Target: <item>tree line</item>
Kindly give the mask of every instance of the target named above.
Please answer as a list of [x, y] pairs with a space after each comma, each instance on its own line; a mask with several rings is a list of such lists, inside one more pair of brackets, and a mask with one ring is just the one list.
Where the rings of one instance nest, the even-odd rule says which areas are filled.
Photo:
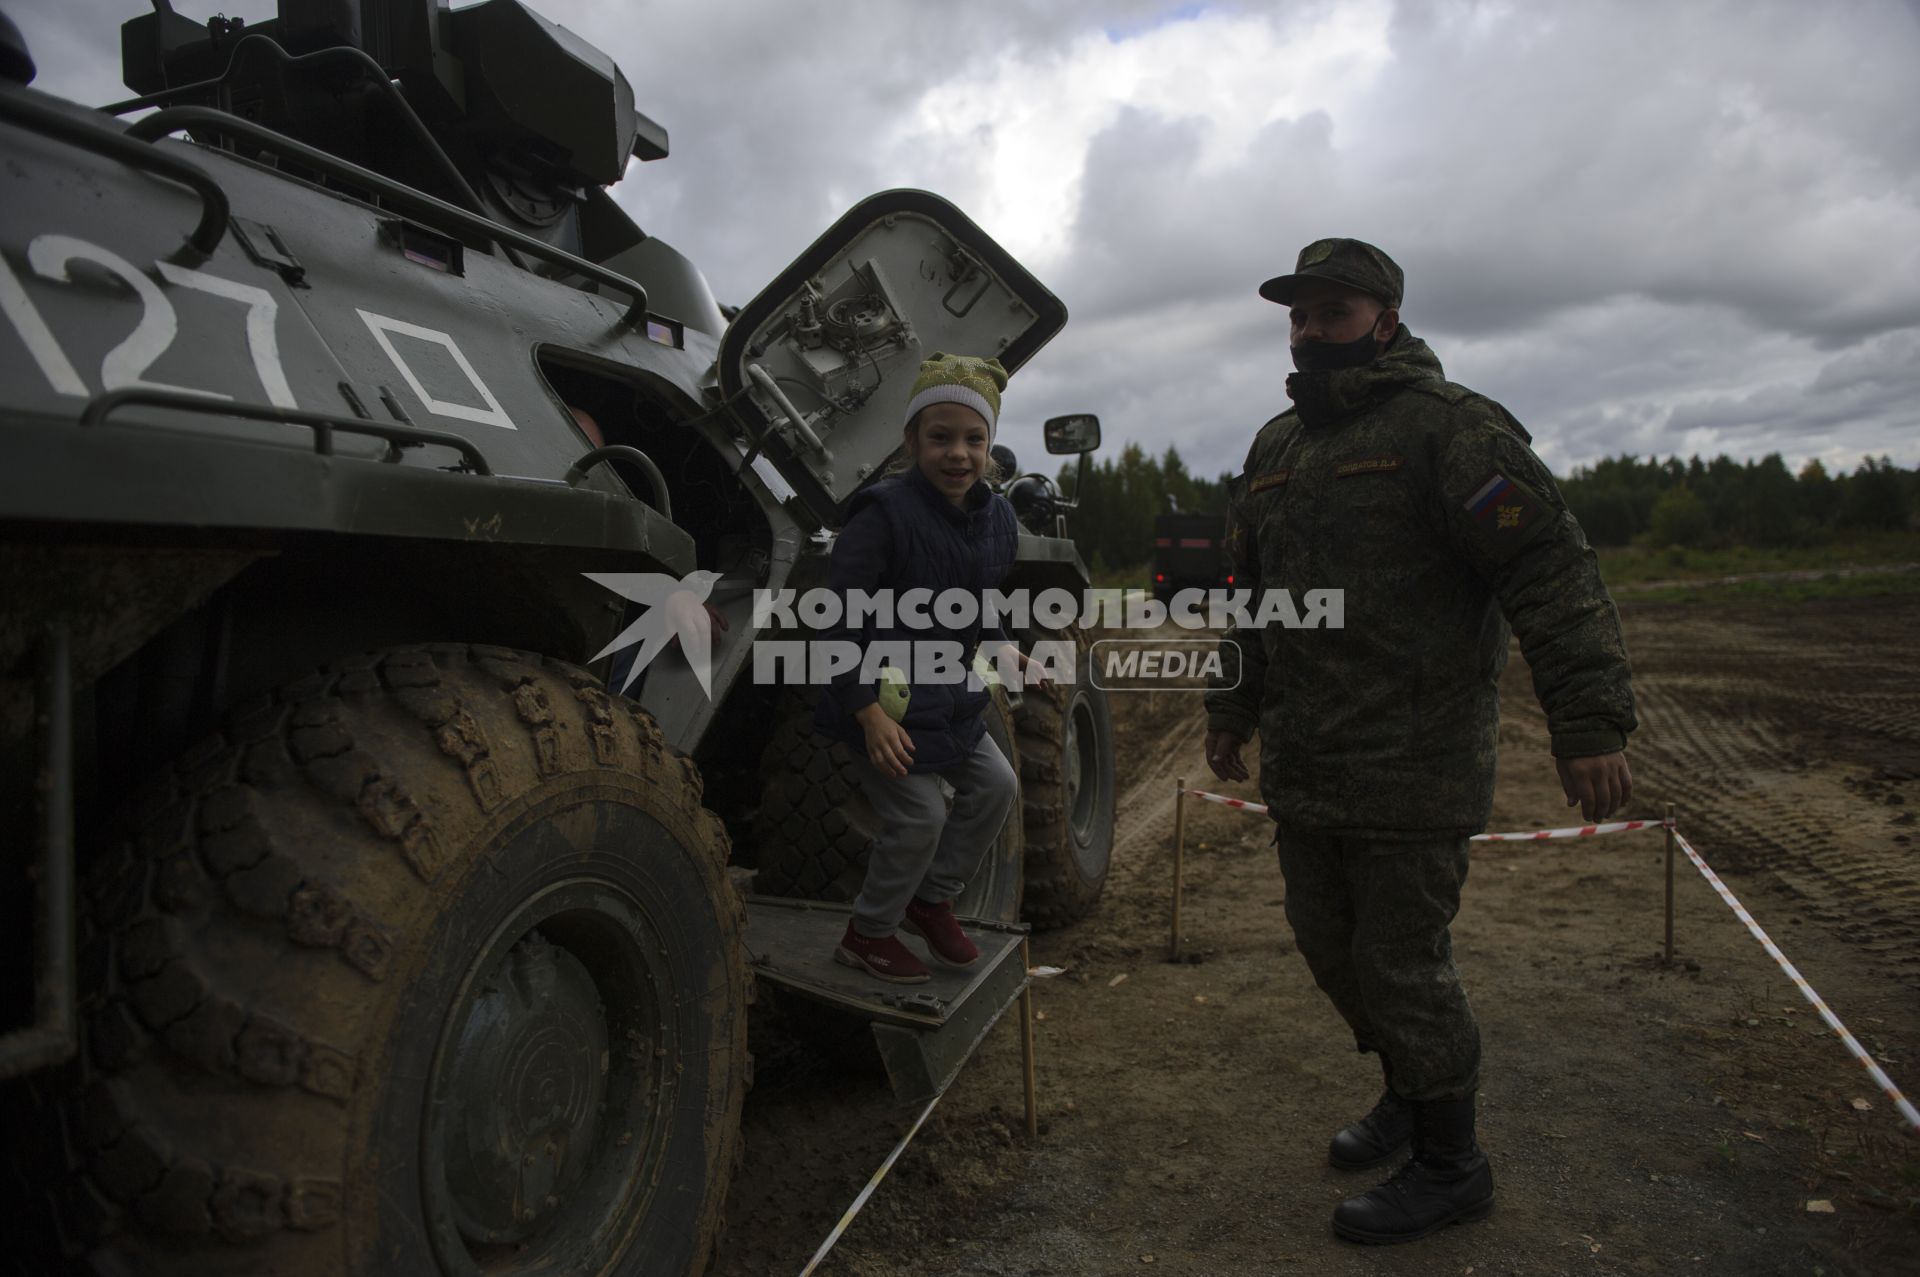
[[1704, 463], [1697, 455], [1684, 463], [1677, 457], [1643, 460], [1626, 454], [1575, 470], [1560, 488], [1593, 545], [1620, 546], [1642, 539], [1656, 546], [1742, 545], [1771, 548], [1816, 544], [1844, 532], [1896, 531], [1910, 527], [1920, 506], [1920, 471], [1902, 469], [1886, 457], [1867, 458], [1850, 474], [1831, 474], [1817, 458], [1792, 472], [1778, 453], [1740, 463], [1724, 455]]
[[[1866, 457], [1852, 473], [1830, 473], [1819, 460], [1810, 460], [1794, 473], [1778, 453], [1741, 463], [1723, 454], [1710, 461], [1646, 458], [1625, 454], [1578, 468], [1558, 485], [1592, 545], [1625, 546], [1637, 541], [1659, 546], [1745, 545], [1768, 548], [1815, 544], [1843, 533], [1902, 530], [1920, 520], [1920, 470], [1902, 469], [1886, 457]], [[1139, 564], [1151, 557], [1154, 515], [1170, 511], [1225, 512], [1227, 473], [1210, 480], [1192, 474], [1173, 445], [1156, 458], [1131, 441], [1118, 454], [1089, 464], [1085, 493], [1078, 492], [1078, 461], [1063, 464], [1057, 479], [1064, 494], [1081, 502], [1067, 523], [1082, 556], [1094, 570]]]
[[1143, 564], [1152, 556], [1154, 516], [1165, 512], [1225, 513], [1227, 473], [1210, 480], [1193, 475], [1172, 445], [1158, 458], [1148, 455], [1137, 442], [1127, 442], [1117, 456], [1090, 462], [1084, 494], [1078, 490], [1079, 461], [1063, 464], [1057, 480], [1064, 495], [1081, 503], [1068, 517], [1068, 527], [1083, 559], [1095, 573], [1111, 568]]

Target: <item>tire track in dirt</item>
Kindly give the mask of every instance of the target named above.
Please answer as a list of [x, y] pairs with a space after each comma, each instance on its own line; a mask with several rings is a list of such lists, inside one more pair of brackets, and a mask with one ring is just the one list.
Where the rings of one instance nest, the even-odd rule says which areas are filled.
[[[1707, 892], [1688, 892], [1683, 920], [1713, 915], [1716, 926], [1683, 931], [1695, 969], [1662, 969], [1645, 960], [1659, 906], [1656, 842], [1609, 841], [1601, 858], [1498, 845], [1476, 859], [1471, 905], [1457, 934], [1493, 1050], [1485, 1113], [1505, 1196], [1493, 1222], [1388, 1252], [1347, 1248], [1327, 1235], [1324, 1212], [1353, 1182], [1318, 1165], [1325, 1130], [1372, 1094], [1340, 1024], [1286, 939], [1282, 885], [1261, 820], [1204, 804], [1187, 813], [1188, 964], [1165, 961], [1174, 776], [1217, 790], [1201, 754], [1202, 707], [1163, 695], [1114, 698], [1120, 800], [1114, 873], [1098, 911], [1076, 926], [1035, 939], [1035, 959], [1066, 970], [1037, 989], [1043, 1139], [1029, 1146], [1018, 1133], [1019, 1050], [1010, 1035], [982, 1054], [837, 1253], [835, 1272], [857, 1277], [920, 1273], [973, 1277], [1144, 1271], [1238, 1274], [1302, 1271], [1364, 1277], [1434, 1271], [1653, 1272], [1688, 1267], [1716, 1272], [1907, 1271], [1904, 1221], [1862, 1204], [1899, 1175], [1878, 1144], [1862, 1142], [1847, 1185], [1823, 1180], [1827, 1141], [1880, 1140], [1885, 1113], [1846, 1106], [1858, 1073], [1800, 1020], [1764, 958]], [[1848, 695], [1871, 690], [1899, 703], [1900, 674], [1872, 651], [1890, 630], [1855, 618], [1808, 639], [1784, 625], [1728, 632], [1676, 611], [1628, 620], [1648, 725], [1633, 745], [1642, 813], [1670, 796], [1713, 863], [1748, 858], [1736, 888], [1828, 993], [1844, 994], [1854, 1028], [1913, 1058], [1912, 998], [1886, 961], [1833, 938], [1786, 889], [1851, 902], [1846, 924], [1872, 925], [1870, 898], [1819, 880], [1785, 886], [1788, 873], [1833, 854], [1862, 810], [1841, 779], [1868, 766], [1883, 736], [1827, 729], [1765, 676], [1856, 710]], [[1527, 672], [1517, 661], [1502, 692], [1506, 710], [1501, 820], [1554, 817], [1559, 801]], [[1913, 882], [1896, 857], [1884, 856], [1857, 881]], [[1839, 1218], [1805, 1214], [1808, 1196], [1834, 1197]], [[1801, 832], [1771, 823], [1793, 809], [1805, 816]]]
[[1175, 801], [1173, 782], [1178, 778], [1182, 763], [1189, 760], [1204, 767], [1202, 748], [1206, 724], [1204, 715], [1194, 714], [1178, 725], [1155, 757], [1122, 796], [1116, 814], [1115, 852], [1132, 850], [1149, 832], [1157, 833], [1167, 828]]
[[1920, 695], [1879, 694], [1866, 692], [1818, 695], [1796, 690], [1789, 698], [1808, 715], [1833, 727], [1856, 730], [1908, 742], [1920, 742]]
[[1900, 826], [1901, 776], [1920, 763], [1920, 662], [1909, 637], [1919, 608], [1874, 599], [1866, 606], [1791, 616], [1716, 617], [1711, 628], [1686, 616], [1649, 611], [1628, 614], [1637, 665], [1636, 694], [1642, 724], [1632, 746], [1641, 792], [1675, 801], [1683, 827], [1705, 831], [1704, 845], [1718, 867], [1766, 874], [1769, 887], [1904, 984], [1920, 985], [1920, 863]]

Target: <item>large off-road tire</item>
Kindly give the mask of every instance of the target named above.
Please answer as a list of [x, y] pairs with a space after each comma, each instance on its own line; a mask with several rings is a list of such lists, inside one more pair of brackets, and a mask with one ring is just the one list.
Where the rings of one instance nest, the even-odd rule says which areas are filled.
[[[828, 742], [813, 730], [813, 699], [792, 695], [781, 702], [774, 731], [761, 759], [762, 797], [752, 828], [758, 869], [754, 890], [765, 894], [851, 902], [864, 881], [869, 846], [878, 829], [876, 814], [855, 780], [853, 755], [842, 744]], [[1011, 815], [967, 888], [953, 904], [959, 915], [1015, 923], [1021, 914], [1024, 841], [1022, 821]], [[988, 733], [1020, 775], [1020, 763], [1011, 710], [1003, 693], [996, 688], [984, 717]]]
[[68, 1254], [90, 1248], [100, 1271], [208, 1276], [577, 1272], [674, 1275], [702, 1271], [719, 1229], [747, 1075], [743, 910], [723, 877], [727, 842], [690, 761], [667, 747], [651, 719], [582, 670], [506, 649], [437, 645], [350, 658], [247, 709], [134, 799], [134, 833], [88, 876], [83, 922], [84, 1056], [68, 1098], [45, 1111], [53, 1162], [45, 1177]]
[[1107, 880], [1113, 843], [1116, 790], [1111, 714], [1106, 691], [1093, 685], [1090, 640], [1077, 629], [1070, 634], [1040, 632], [1026, 637], [1056, 640], [1071, 637], [1077, 648], [1074, 683], [1054, 682], [1026, 689], [1015, 719], [1019, 743], [1025, 841], [1025, 916], [1034, 927], [1043, 929], [1067, 925], [1085, 915], [1099, 899]]

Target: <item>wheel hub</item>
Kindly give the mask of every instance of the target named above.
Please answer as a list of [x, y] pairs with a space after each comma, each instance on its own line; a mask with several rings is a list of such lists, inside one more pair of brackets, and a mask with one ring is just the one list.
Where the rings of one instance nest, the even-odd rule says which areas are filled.
[[486, 1245], [519, 1242], [536, 1232], [584, 1173], [607, 1093], [608, 1036], [604, 1009], [588, 970], [568, 951], [548, 944], [537, 931], [527, 933], [471, 999], [456, 1037], [452, 1071], [436, 1100], [448, 1106], [441, 1151], [456, 1225], [469, 1242]]

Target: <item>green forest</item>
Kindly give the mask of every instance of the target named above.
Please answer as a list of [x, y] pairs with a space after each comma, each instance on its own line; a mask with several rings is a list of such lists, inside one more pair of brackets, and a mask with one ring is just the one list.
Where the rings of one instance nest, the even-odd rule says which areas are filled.
[[[1583, 467], [1558, 481], [1562, 492], [1594, 546], [1779, 549], [1820, 546], [1846, 536], [1906, 530], [1920, 520], [1920, 470], [1902, 469], [1885, 457], [1864, 459], [1851, 473], [1831, 473], [1817, 460], [1809, 461], [1796, 472], [1775, 452], [1755, 461], [1640, 458], [1626, 454]], [[1145, 563], [1151, 552], [1153, 515], [1170, 510], [1201, 512], [1224, 510], [1227, 473], [1210, 480], [1193, 475], [1172, 445], [1157, 459], [1131, 441], [1118, 452], [1089, 465], [1085, 494], [1077, 493], [1078, 461], [1062, 465], [1058, 480], [1065, 493], [1082, 501], [1068, 523], [1082, 556], [1096, 573]]]

